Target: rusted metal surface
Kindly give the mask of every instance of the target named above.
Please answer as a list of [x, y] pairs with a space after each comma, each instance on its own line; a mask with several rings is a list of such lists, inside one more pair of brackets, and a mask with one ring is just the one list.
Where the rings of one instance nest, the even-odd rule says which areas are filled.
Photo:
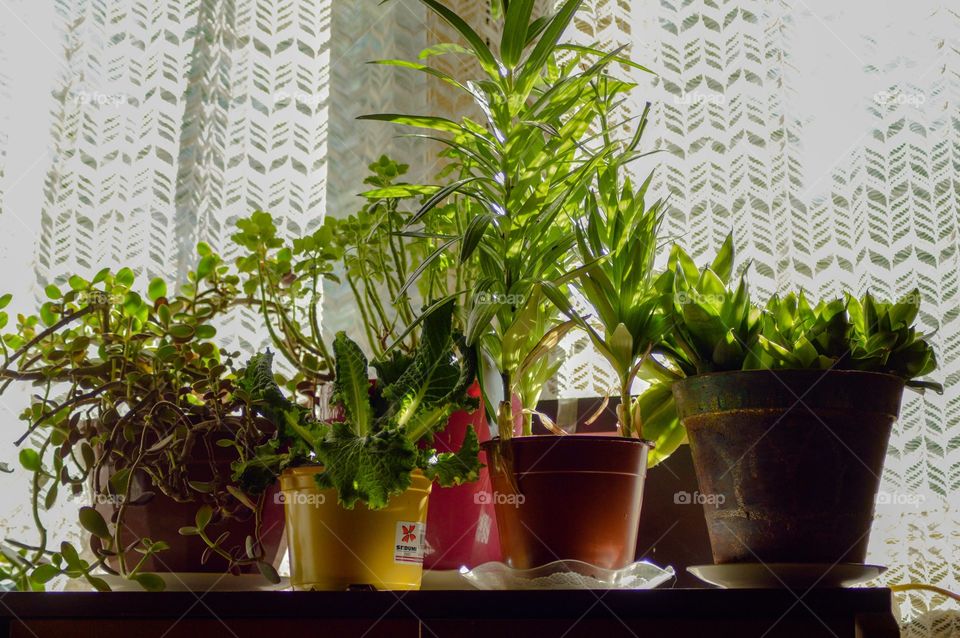
[[891, 428], [898, 415], [904, 381], [894, 376], [869, 372], [792, 370], [788, 371], [748, 371], [699, 375], [674, 384], [673, 390], [681, 420], [687, 428], [715, 562], [864, 562], [877, 492]]

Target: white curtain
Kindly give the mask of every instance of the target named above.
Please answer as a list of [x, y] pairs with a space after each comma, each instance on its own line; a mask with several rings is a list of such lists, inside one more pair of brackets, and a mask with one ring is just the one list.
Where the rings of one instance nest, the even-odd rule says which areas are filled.
[[[143, 283], [155, 275], [179, 281], [196, 262], [195, 243], [205, 241], [231, 258], [230, 240], [236, 219], [258, 209], [272, 211], [287, 234], [295, 236], [314, 229], [328, 212], [341, 216], [356, 210], [366, 166], [382, 153], [405, 152], [411, 165], [422, 164], [386, 125], [353, 122], [355, 115], [395, 108], [422, 110], [427, 95], [422, 84], [365, 63], [376, 57], [411, 57], [423, 48], [427, 35], [426, 12], [417, 0], [393, 0], [389, 3], [311, 0], [0, 0], [0, 269], [0, 293], [15, 293], [14, 311], [33, 311], [45, 283], [60, 282], [73, 273], [90, 276], [104, 266], [134, 268]], [[0, 525], [4, 536], [31, 541], [31, 521], [23, 473], [0, 474]], [[253, 353], [264, 341], [256, 316], [241, 312], [229, 317], [219, 331], [238, 349]], [[20, 434], [19, 412], [29, 401], [26, 393], [6, 393], [0, 400], [8, 442]], [[75, 533], [75, 503], [64, 503], [44, 515], [57, 539]], [[341, 291], [331, 289], [325, 328], [349, 326], [354, 317], [342, 311]], [[18, 449], [3, 444], [0, 459], [16, 467]]]
[[[799, 287], [819, 297], [870, 290], [889, 299], [919, 288], [924, 301], [920, 322], [938, 351], [940, 368], [934, 376], [946, 386], [945, 395], [908, 393], [890, 444], [870, 552], [871, 561], [891, 566], [881, 583], [929, 582], [957, 591], [960, 580], [960, 319], [958, 209], [960, 186], [960, 15], [953, 1], [722, 0], [716, 3], [675, 0], [586, 0], [587, 8], [576, 23], [576, 36], [583, 41], [629, 46], [634, 58], [660, 74], [653, 81], [640, 77], [633, 112], [638, 113], [645, 100], [653, 101], [650, 147], [662, 150], [644, 170], [655, 167], [654, 192], [672, 197], [666, 230], [704, 261], [733, 230], [741, 263], [751, 263], [749, 278], [758, 296]], [[957, 608], [925, 593], [900, 599], [906, 635], [960, 635], [960, 619], [937, 610]], [[567, 389], [593, 392], [606, 371], [589, 372], [595, 357], [577, 343], [565, 368]]]
[[[824, 297], [848, 289], [895, 297], [917, 286], [924, 297], [923, 328], [934, 333], [946, 395], [908, 395], [889, 450], [883, 488], [893, 504], [880, 507], [870, 558], [891, 566], [883, 582], [925, 581], [957, 589], [960, 582], [960, 452], [958, 226], [960, 150], [960, 18], [951, 0], [880, 1], [774, 0], [587, 0], [572, 33], [583, 42], [628, 46], [633, 58], [659, 72], [658, 78], [639, 74], [633, 113], [653, 101], [649, 147], [663, 149], [641, 172], [656, 167], [655, 191], [672, 197], [666, 231], [704, 259], [733, 229], [741, 263], [751, 262], [750, 279], [759, 296], [797, 286]], [[429, 167], [427, 150], [396, 141], [392, 128], [352, 119], [363, 112], [461, 108], [441, 87], [393, 70], [364, 65], [369, 58], [414, 56], [427, 40], [451, 37], [415, 0], [370, 1], [294, 0], [0, 0], [0, 253], [4, 287], [29, 302], [39, 283], [106, 265], [132, 265], [145, 275], [180, 276], [191, 263], [193, 246], [200, 238], [223, 250], [235, 219], [258, 207], [282, 216], [288, 233], [308, 231], [326, 214], [352, 213], [366, 165], [384, 152], [400, 152], [412, 166]], [[611, 387], [609, 373], [582, 342], [573, 341], [556, 388], [564, 396], [603, 393]], [[930, 611], [939, 599], [912, 594], [902, 607], [914, 635], [960, 628]], [[342, 291], [329, 290], [325, 325], [338, 328], [352, 321]], [[487, 5], [480, 0], [449, 2], [481, 22]], [[234, 318], [233, 335], [256, 335], [252, 316]], [[4, 495], [20, 487], [14, 478], [2, 476]], [[237, 345], [253, 349], [256, 337], [243, 337]]]

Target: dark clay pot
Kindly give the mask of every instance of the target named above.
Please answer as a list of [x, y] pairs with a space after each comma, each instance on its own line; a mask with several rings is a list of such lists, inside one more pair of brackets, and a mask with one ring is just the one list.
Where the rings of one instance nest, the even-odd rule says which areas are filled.
[[[124, 528], [121, 533], [122, 542], [127, 545], [141, 538], [166, 541], [170, 547], [145, 561], [141, 571], [188, 573], [225, 573], [228, 567], [227, 561], [212, 553], [204, 563], [202, 558], [207, 546], [199, 536], [184, 536], [179, 534], [180, 527], [193, 526], [200, 503], [181, 503], [165, 495], [152, 486], [145, 474], [136, 473], [131, 488], [131, 501], [135, 502], [145, 492], [153, 492], [154, 496], [142, 505], [129, 505], [124, 512]], [[266, 561], [275, 565], [284, 536], [284, 513], [282, 501], [277, 496], [277, 487], [272, 487], [266, 493], [262, 510], [261, 537]], [[243, 549], [247, 535], [255, 536], [256, 525], [253, 513], [246, 508], [241, 508], [238, 517], [212, 522], [207, 526], [207, 534], [214, 539], [229, 531], [229, 536], [223, 545], [227, 550]], [[205, 472], [209, 473], [209, 464], [188, 463], [190, 476], [197, 480], [204, 480]], [[95, 507], [107, 521], [113, 520], [117, 507], [109, 502], [100, 502]], [[126, 557], [127, 565], [135, 565], [143, 556], [131, 550]], [[229, 460], [218, 463], [218, 471], [230, 473]], [[255, 564], [243, 567], [242, 573], [259, 573]], [[116, 561], [111, 561], [111, 565], [116, 568]]]
[[613, 436], [568, 435], [515, 437], [507, 441], [495, 439], [484, 444], [494, 490], [490, 497], [496, 508], [499, 537], [503, 559], [515, 568], [526, 569], [562, 559], [578, 560], [609, 569], [621, 568], [634, 561], [638, 526], [650, 442]]
[[697, 375], [673, 384], [679, 418], [687, 429], [715, 563], [745, 562], [864, 562], [876, 497], [892, 425], [898, 416], [904, 381], [893, 375], [854, 371], [787, 370], [779, 371], [754, 370]]

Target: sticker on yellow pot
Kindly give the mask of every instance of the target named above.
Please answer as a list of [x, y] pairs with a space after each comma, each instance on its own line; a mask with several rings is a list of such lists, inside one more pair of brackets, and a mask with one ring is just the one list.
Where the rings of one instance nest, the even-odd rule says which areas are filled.
[[424, 553], [424, 540], [425, 524], [420, 522], [398, 521], [396, 527], [394, 553], [394, 562], [409, 564], [422, 564]]

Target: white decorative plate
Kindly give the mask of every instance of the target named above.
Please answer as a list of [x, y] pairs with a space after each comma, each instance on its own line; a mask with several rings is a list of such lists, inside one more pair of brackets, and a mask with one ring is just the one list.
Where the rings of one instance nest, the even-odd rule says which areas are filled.
[[515, 569], [501, 562], [488, 562], [471, 569], [461, 568], [462, 576], [475, 587], [482, 590], [581, 589], [651, 589], [674, 578], [675, 573], [672, 567], [662, 568], [645, 561], [639, 561], [618, 570], [605, 569], [584, 562], [572, 560], [560, 560], [539, 567], [523, 570]]
[[420, 590], [472, 590], [474, 586], [463, 576], [463, 571], [455, 570], [424, 570]]
[[730, 564], [689, 566], [687, 570], [702, 581], [724, 588], [774, 588], [807, 589], [812, 587], [827, 588], [846, 587], [876, 578], [887, 569], [883, 566], [854, 563], [822, 564], [814, 563], [728, 563]]

